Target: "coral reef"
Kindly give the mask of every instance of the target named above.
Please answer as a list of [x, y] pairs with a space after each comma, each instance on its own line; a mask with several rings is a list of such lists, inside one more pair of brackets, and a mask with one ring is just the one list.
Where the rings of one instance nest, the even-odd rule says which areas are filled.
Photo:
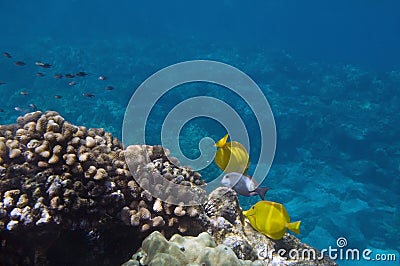
[[[33, 109], [26, 104], [34, 103], [39, 110], [56, 110], [76, 125], [89, 125], [93, 127], [101, 127], [119, 137], [127, 100], [132, 96], [131, 91], [122, 89], [128, 84], [133, 88], [138, 86], [157, 69], [196, 55], [196, 58], [214, 58], [237, 67], [247, 73], [258, 83], [268, 99], [275, 116], [278, 134], [279, 149], [268, 177], [268, 183], [274, 188], [269, 196], [271, 200], [283, 203], [293, 209], [307, 227], [301, 234], [302, 240], [324, 249], [328, 243], [334, 245], [337, 238], [344, 235], [351, 241], [352, 246], [362, 249], [369, 246], [385, 249], [400, 249], [397, 234], [390, 233], [398, 228], [392, 223], [394, 212], [392, 206], [398, 206], [400, 186], [399, 169], [400, 162], [399, 149], [400, 122], [399, 105], [400, 69], [375, 69], [360, 65], [349, 65], [318, 60], [310, 60], [283, 50], [248, 49], [244, 47], [232, 47], [228, 49], [222, 45], [199, 43], [193, 42], [177, 54], [175, 48], [182, 44], [177, 40], [163, 40], [162, 44], [148, 40], [112, 38], [94, 42], [80, 42], [68, 43], [47, 37], [39, 38], [22, 45], [15, 44], [13, 54], [20, 56], [29, 54], [29, 58], [47, 58], [54, 64], [50, 72], [62, 72], [76, 65], [90, 73], [102, 73], [112, 80], [115, 90], [107, 91], [99, 87], [105, 83], [89, 78], [72, 89], [66, 84], [69, 80], [55, 80], [46, 72], [47, 78], [36, 78], [30, 65], [16, 72], [13, 65], [9, 68], [2, 63], [3, 75], [1, 89], [3, 101], [0, 107], [0, 124], [13, 123], [18, 116]], [[253, 129], [257, 124], [251, 119], [251, 109], [238, 97], [215, 88], [210, 84], [196, 82], [177, 88], [167, 97], [164, 104], [154, 106], [164, 113], [180, 102], [194, 95], [205, 95], [215, 97], [231, 105], [243, 118], [246, 125]], [[191, 129], [181, 143], [182, 148], [189, 157], [196, 158], [200, 153], [190, 150], [203, 136], [212, 136], [215, 141], [220, 134], [213, 125], [195, 123], [196, 128]], [[163, 120], [157, 116], [147, 124], [152, 132], [159, 132]], [[81, 97], [88, 87], [96, 90], [96, 98]], [[255, 203], [250, 199], [240, 198], [243, 207], [247, 208]], [[204, 178], [215, 176], [218, 172], [208, 169], [202, 172]], [[249, 130], [250, 140], [258, 139], [258, 130]], [[157, 144], [159, 135], [151, 134], [149, 142]], [[362, 203], [349, 209], [343, 206], [358, 202]], [[21, 88], [26, 88], [30, 95], [20, 95]], [[257, 155], [257, 145], [252, 145], [252, 153]], [[360, 206], [369, 206], [360, 211]], [[63, 97], [54, 99], [55, 94]], [[22, 111], [15, 111], [17, 105]], [[339, 214], [343, 219], [336, 219]]]
[[249, 266], [264, 265], [263, 261], [245, 261], [238, 259], [234, 252], [229, 248], [222, 244], [217, 245], [209, 234], [204, 232], [195, 237], [187, 236], [183, 237], [177, 234], [172, 236], [169, 242], [160, 232], [154, 232], [143, 241], [141, 249], [132, 256], [131, 260], [127, 261], [123, 266], [148, 265], [191, 265], [196, 266], [207, 265], [234, 266], [247, 265]]
[[[34, 112], [18, 118], [17, 124], [0, 126], [0, 239], [1, 243], [0, 260], [3, 264], [11, 265], [32, 264], [40, 265], [57, 264], [86, 265], [90, 264], [107, 265], [114, 265], [128, 260], [134, 250], [139, 248], [143, 239], [154, 231], [160, 231], [166, 238], [176, 234], [196, 236], [202, 232], [207, 232], [219, 246], [213, 248], [215, 254], [224, 254], [237, 261], [233, 254], [239, 259], [253, 261], [259, 259], [267, 263], [278, 262], [284, 265], [294, 262], [304, 265], [336, 265], [326, 258], [319, 260], [280, 257], [273, 253], [269, 255], [268, 250], [284, 248], [286, 251], [292, 248], [303, 249], [310, 248], [288, 233], [281, 241], [273, 241], [252, 229], [243, 216], [235, 192], [226, 188], [219, 188], [211, 193], [202, 205], [185, 206], [166, 203], [142, 189], [136, 181], [150, 183], [162, 177], [173, 183], [189, 187], [203, 196], [201, 175], [186, 167], [180, 166], [177, 159], [168, 156], [169, 151], [159, 146], [134, 145], [123, 149], [122, 144], [110, 134], [101, 129], [89, 129], [72, 125], [56, 112], [49, 111], [44, 113]], [[138, 168], [133, 170], [134, 179], [125, 160], [126, 156]], [[140, 158], [145, 151], [149, 158]], [[172, 239], [180, 239], [177, 235]], [[140, 169], [147, 169], [143, 173]]]
[[[159, 200], [162, 200], [167, 206], [172, 205], [179, 205], [173, 211], [175, 215], [180, 216], [195, 214], [195, 206], [205, 202], [207, 199], [205, 192], [201, 187], [205, 184], [199, 173], [194, 172], [188, 167], [181, 167], [179, 162], [176, 158], [169, 155], [169, 151], [165, 150], [160, 147], [154, 147], [143, 145], [131, 145], [126, 148], [125, 153], [125, 159], [134, 178], [144, 190], [148, 192]], [[189, 207], [183, 207], [183, 205], [192, 205]], [[158, 207], [158, 205], [153, 207]]]
[[236, 192], [228, 188], [220, 187], [211, 193], [205, 206], [205, 212], [200, 215], [205, 231], [196, 237], [183, 237], [179, 235], [173, 235], [169, 241], [159, 232], [154, 232], [143, 241], [142, 246], [123, 266], [144, 265], [325, 265], [338, 265], [326, 256], [322, 255], [320, 251], [303, 243], [292, 235], [286, 233], [282, 240], [275, 241], [254, 230], [242, 214], [237, 198]]
[[[178, 232], [185, 233], [190, 226], [192, 234], [201, 232], [201, 226], [190, 221], [200, 213], [200, 207], [175, 206], [163, 203], [142, 189], [132, 177], [125, 161], [125, 153], [120, 142], [102, 129], [89, 129], [72, 125], [57, 113], [50, 110], [43, 114], [38, 111], [19, 117], [16, 124], [0, 126], [0, 238], [6, 243], [0, 256], [10, 262], [17, 257], [10, 256], [13, 248], [12, 243], [27, 232], [34, 232], [38, 230], [44, 234], [54, 235], [54, 240], [58, 238], [59, 230], [80, 231], [86, 234], [97, 234], [112, 224], [133, 227], [139, 240], [157, 228], [168, 236]], [[163, 174], [175, 183], [200, 184], [201, 176], [188, 168], [177, 166], [168, 161], [163, 148], [159, 146], [136, 146], [145, 149], [151, 154], [147, 166], [154, 175], [166, 168]], [[126, 150], [135, 149], [135, 145]]]

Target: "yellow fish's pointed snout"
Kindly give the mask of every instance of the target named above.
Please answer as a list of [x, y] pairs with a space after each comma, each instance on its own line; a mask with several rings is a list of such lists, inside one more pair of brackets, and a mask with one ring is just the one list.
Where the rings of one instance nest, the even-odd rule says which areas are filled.
[[287, 228], [291, 231], [297, 234], [300, 234], [300, 227], [301, 221], [297, 221], [295, 222], [289, 223]]
[[248, 218], [256, 214], [255, 210], [253, 207], [247, 210], [243, 211], [242, 210], [242, 214], [246, 217]]
[[290, 222], [290, 218], [285, 208], [282, 204], [263, 200], [258, 202], [254, 205], [248, 210], [242, 213], [248, 218], [251, 225], [254, 229], [263, 234], [274, 240], [278, 240], [282, 238], [285, 234], [287, 230], [289, 230], [297, 234], [301, 233], [300, 232], [300, 227], [301, 221]]
[[229, 135], [227, 134], [217, 142], [213, 145], [216, 147], [221, 148], [225, 146]]

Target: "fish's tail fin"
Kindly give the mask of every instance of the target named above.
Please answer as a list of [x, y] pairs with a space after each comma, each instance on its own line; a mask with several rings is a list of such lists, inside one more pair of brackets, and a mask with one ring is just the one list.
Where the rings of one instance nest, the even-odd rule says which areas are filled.
[[301, 221], [295, 221], [297, 222], [292, 222], [288, 224], [287, 228], [291, 231], [297, 234], [301, 233], [300, 232], [300, 227]]
[[263, 201], [265, 197], [265, 195], [269, 189], [268, 187], [259, 187], [255, 190], [261, 198]]
[[217, 142], [214, 144], [214, 146], [220, 148], [224, 147], [227, 141], [229, 135], [227, 134]]

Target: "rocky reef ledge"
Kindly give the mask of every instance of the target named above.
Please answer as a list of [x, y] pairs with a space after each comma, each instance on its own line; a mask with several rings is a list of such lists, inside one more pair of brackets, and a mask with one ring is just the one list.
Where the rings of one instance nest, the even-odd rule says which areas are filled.
[[[273, 241], [252, 229], [242, 214], [235, 192], [227, 188], [218, 188], [210, 194], [205, 204], [196, 206], [177, 206], [163, 202], [142, 189], [132, 176], [125, 161], [129, 146], [125, 150], [119, 141], [103, 129], [89, 129], [71, 124], [56, 112], [50, 110], [44, 113], [37, 111], [18, 118], [16, 124], [0, 126], [0, 265], [117, 265], [125, 262], [130, 265], [142, 265], [159, 253], [158, 257], [174, 256], [179, 263], [180, 259], [162, 249], [152, 248], [152, 255], [144, 254], [146, 247], [153, 241], [176, 245], [181, 249], [190, 250], [190, 243], [202, 238], [203, 247], [208, 247], [215, 258], [222, 256], [240, 262], [271, 265], [337, 265], [327, 258], [315, 259], [309, 257], [289, 258], [289, 250], [296, 249], [301, 255], [303, 250], [320, 255], [318, 251], [302, 243], [292, 235], [286, 234], [282, 240]], [[203, 181], [200, 174], [180, 165], [175, 158], [172, 163], [167, 157], [168, 151], [160, 146], [135, 145], [131, 148], [146, 150], [150, 157], [150, 162], [144, 162], [146, 169], [175, 183], [200, 189]], [[280, 256], [274, 251], [285, 249], [287, 255]], [[204, 265], [215, 265], [216, 261], [210, 261]], [[136, 254], [132, 256], [139, 248], [140, 257]], [[192, 236], [197, 238], [185, 238], [181, 236]]]

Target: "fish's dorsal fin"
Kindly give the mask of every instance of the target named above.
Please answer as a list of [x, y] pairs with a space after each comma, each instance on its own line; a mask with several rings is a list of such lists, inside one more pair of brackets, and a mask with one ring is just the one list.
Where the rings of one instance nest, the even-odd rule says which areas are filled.
[[227, 133], [226, 135], [213, 145], [216, 147], [221, 148], [225, 146], [226, 144], [226, 142], [229, 136]]

